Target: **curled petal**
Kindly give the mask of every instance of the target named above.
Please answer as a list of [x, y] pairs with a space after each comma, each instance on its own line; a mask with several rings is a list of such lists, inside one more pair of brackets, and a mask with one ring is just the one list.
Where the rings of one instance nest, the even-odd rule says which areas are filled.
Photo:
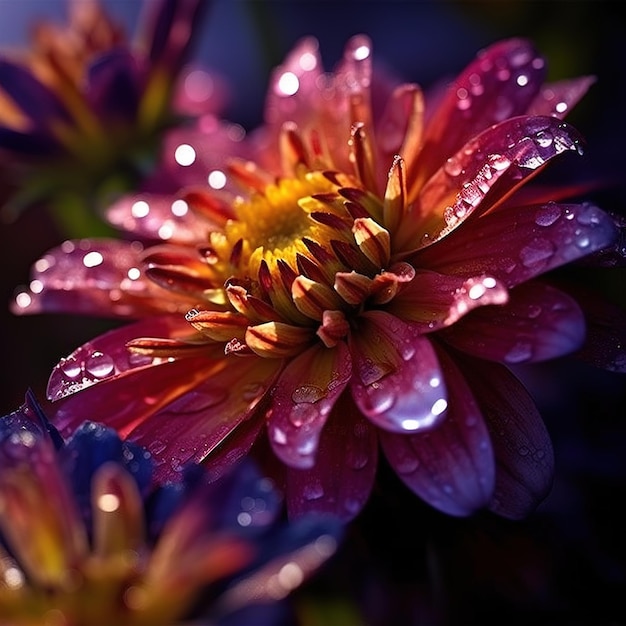
[[457, 348], [482, 358], [512, 364], [536, 362], [559, 357], [574, 351], [582, 346], [585, 336], [585, 321], [583, 313], [576, 301], [568, 295], [552, 287], [536, 282], [528, 282], [520, 285], [510, 291], [509, 301], [502, 306], [478, 309], [444, 332], [446, 340]]
[[276, 383], [272, 397], [268, 420], [268, 430], [271, 444], [277, 456], [288, 466], [298, 468], [311, 468], [315, 462], [317, 446], [321, 431], [335, 402], [346, 386], [351, 376], [351, 360], [349, 351], [345, 343], [341, 342], [331, 349], [315, 346], [291, 361]]
[[235, 312], [200, 311], [194, 310], [187, 312], [186, 318], [191, 324], [195, 328], [213, 340], [227, 342], [234, 338], [244, 341], [245, 332], [249, 323], [248, 317]]
[[422, 249], [413, 260], [417, 265], [444, 273], [465, 276], [483, 272], [490, 274], [512, 287], [556, 267], [569, 263], [608, 246], [613, 242], [617, 235], [615, 223], [608, 215], [592, 204], [565, 204], [550, 203], [540, 206], [511, 207], [484, 216], [470, 228], [459, 228], [432, 246]]
[[488, 507], [499, 515], [512, 519], [522, 519], [529, 515], [548, 494], [552, 486], [554, 471], [554, 454], [549, 434], [530, 395], [519, 380], [506, 368], [500, 365], [471, 359], [464, 362], [463, 372], [475, 393], [489, 430], [497, 464], [495, 491]]
[[389, 304], [386, 310], [405, 320], [415, 323], [420, 326], [423, 333], [431, 332], [453, 324], [470, 311], [478, 307], [491, 304], [502, 304], [508, 300], [508, 291], [502, 283], [491, 276], [485, 275], [464, 279], [458, 276], [450, 276], [428, 271], [417, 271], [414, 278]]
[[[483, 213], [541, 170], [554, 157], [566, 151], [581, 152], [582, 138], [574, 128], [553, 117], [524, 117], [508, 119], [488, 129], [468, 142], [437, 171], [420, 192], [414, 215], [408, 214], [398, 235], [406, 248], [428, 245], [449, 233], [474, 213]], [[498, 194], [488, 192], [497, 185]]]
[[330, 417], [321, 434], [315, 465], [308, 469], [288, 468], [286, 479], [286, 496], [288, 512], [291, 519], [311, 513], [330, 513], [338, 516], [345, 523], [354, 518], [364, 507], [371, 492], [376, 474], [378, 457], [378, 441], [375, 427], [361, 415], [348, 394], [344, 393], [338, 398]]
[[317, 320], [321, 320], [324, 311], [338, 309], [341, 303], [334, 291], [324, 283], [317, 282], [300, 275], [294, 281], [292, 285], [292, 297], [299, 311], [308, 317]]
[[295, 326], [280, 322], [266, 322], [266, 323], [248, 327], [245, 336], [246, 343], [256, 354], [266, 357], [277, 357], [282, 358], [299, 354], [306, 345], [310, 344], [314, 333], [313, 329]]
[[406, 323], [394, 316], [381, 311], [371, 311], [361, 315], [359, 331], [350, 335], [350, 347], [353, 355], [355, 375], [352, 380], [352, 393], [358, 407], [374, 423], [382, 429], [404, 434], [431, 427], [441, 420], [447, 406], [446, 389], [435, 352], [429, 340], [420, 334], [416, 326]]
[[388, 265], [390, 256], [390, 236], [388, 231], [371, 218], [357, 218], [354, 222], [353, 231], [356, 242], [363, 254], [375, 265], [379, 267], [385, 267]]
[[450, 515], [467, 516], [488, 505], [493, 495], [495, 470], [494, 456], [488, 432], [480, 410], [468, 385], [450, 357], [441, 350], [438, 354], [448, 390], [449, 406], [445, 416], [436, 426], [423, 433], [401, 435], [384, 431], [380, 433], [381, 444], [386, 457], [402, 481], [413, 491], [432, 506]]

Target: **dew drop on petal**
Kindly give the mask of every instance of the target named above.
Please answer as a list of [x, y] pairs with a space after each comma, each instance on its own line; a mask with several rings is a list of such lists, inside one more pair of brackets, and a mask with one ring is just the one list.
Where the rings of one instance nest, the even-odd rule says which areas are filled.
[[299, 427], [311, 423], [318, 417], [319, 413], [318, 409], [312, 403], [300, 403], [293, 406], [289, 414], [289, 419], [294, 426]]
[[113, 373], [115, 368], [114, 361], [110, 356], [98, 351], [94, 351], [85, 361], [84, 367], [87, 373], [97, 378], [105, 378]]
[[400, 474], [410, 474], [416, 471], [420, 464], [419, 459], [415, 456], [410, 454], [406, 454], [401, 457], [394, 460], [394, 464], [395, 470]]
[[71, 355], [60, 363], [60, 368], [63, 374], [68, 377], [74, 379], [81, 375], [82, 371], [82, 365], [80, 361]]
[[542, 207], [536, 212], [535, 219], [535, 223], [539, 226], [548, 227], [555, 223], [560, 217], [562, 213], [562, 209], [556, 204], [551, 204]]
[[296, 403], [314, 403], [325, 397], [327, 393], [321, 388], [314, 385], [303, 385], [294, 390], [292, 394], [292, 400]]
[[521, 363], [530, 360], [533, 354], [532, 346], [529, 342], [519, 341], [504, 355], [504, 360], [508, 363], [514, 364], [517, 363]]

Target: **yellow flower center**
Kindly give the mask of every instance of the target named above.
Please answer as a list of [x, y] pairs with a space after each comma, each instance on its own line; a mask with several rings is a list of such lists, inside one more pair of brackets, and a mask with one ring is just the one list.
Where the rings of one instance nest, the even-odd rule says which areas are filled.
[[272, 271], [279, 259], [285, 262], [296, 271], [298, 254], [307, 255], [306, 240], [321, 242], [328, 241], [335, 230], [311, 218], [311, 212], [319, 209], [320, 203], [314, 199], [315, 195], [337, 191], [337, 187], [320, 172], [306, 171], [294, 178], [281, 179], [267, 187], [263, 193], [257, 192], [247, 199], [240, 198], [233, 204], [238, 219], [229, 221], [222, 232], [211, 233], [211, 245], [220, 261], [229, 263], [230, 267], [223, 267], [224, 277], [256, 278], [263, 260]]

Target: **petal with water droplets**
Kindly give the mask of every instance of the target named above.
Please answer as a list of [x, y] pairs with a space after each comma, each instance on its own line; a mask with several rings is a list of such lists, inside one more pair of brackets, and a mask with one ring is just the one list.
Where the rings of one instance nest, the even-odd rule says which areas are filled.
[[451, 276], [429, 271], [418, 271], [412, 281], [387, 305], [386, 310], [403, 319], [419, 325], [424, 333], [436, 331], [455, 322], [475, 308], [490, 304], [502, 304], [508, 300], [508, 290], [501, 282], [488, 275], [478, 276], [465, 279], [458, 276]]
[[217, 477], [246, 454], [263, 426], [263, 420], [256, 416], [267, 392], [272, 386], [283, 366], [283, 362], [278, 359], [240, 358], [236, 356], [222, 357], [223, 368], [208, 376], [199, 384], [180, 395], [173, 402], [154, 412], [148, 420], [138, 424], [128, 435], [129, 439], [147, 448], [157, 461], [156, 476], [162, 481], [175, 478], [185, 464], [202, 462], [209, 470], [213, 476]]
[[459, 228], [433, 245], [416, 252], [414, 261], [417, 265], [447, 274], [472, 275], [482, 271], [491, 274], [511, 287], [561, 265], [574, 261], [610, 245], [618, 234], [612, 218], [595, 206], [587, 203], [579, 204], [565, 204], [550, 203], [540, 206], [513, 207], [496, 211], [482, 217], [470, 226]]
[[350, 346], [354, 363], [354, 374], [351, 385], [353, 396], [358, 407], [372, 422], [381, 428], [392, 432], [405, 433], [430, 428], [440, 420], [447, 407], [446, 388], [436, 355], [430, 341], [421, 334], [416, 325], [406, 323], [394, 316], [381, 311], [370, 311], [359, 317], [359, 330], [350, 336]]
[[319, 437], [330, 412], [351, 377], [351, 360], [349, 351], [344, 342], [338, 342], [334, 348], [327, 349], [319, 346], [314, 346], [291, 361], [274, 386], [268, 420], [268, 429], [270, 441], [275, 454], [288, 466], [299, 468], [311, 468], [315, 462]]
[[521, 519], [529, 515], [548, 494], [552, 485], [554, 470], [554, 454], [549, 434], [531, 397], [520, 381], [507, 369], [500, 365], [471, 359], [464, 362], [463, 372], [475, 393], [489, 430], [497, 464], [495, 490], [489, 508], [499, 515], [512, 519]]
[[348, 394], [344, 393], [336, 402], [330, 417], [321, 434], [315, 466], [309, 469], [296, 469], [288, 468], [286, 479], [286, 496], [288, 511], [291, 518], [300, 517], [309, 513], [330, 513], [338, 516], [342, 521], [347, 522], [354, 518], [366, 504], [373, 486], [377, 468], [378, 446], [375, 427], [367, 420], [361, 416]]
[[445, 416], [438, 425], [422, 433], [402, 435], [383, 431], [379, 434], [384, 453], [401, 480], [414, 492], [432, 506], [450, 515], [467, 516], [486, 506], [492, 497], [494, 487], [495, 463], [489, 435], [480, 410], [470, 388], [451, 358], [442, 351], [437, 351], [448, 388], [449, 406]]
[[593, 76], [583, 76], [577, 78], [555, 82], [544, 85], [539, 93], [527, 111], [528, 115], [551, 115], [563, 119], [587, 92], [591, 86], [597, 79]]
[[519, 285], [510, 291], [510, 301], [502, 306], [483, 308], [475, 311], [442, 333], [446, 340], [457, 348], [482, 358], [513, 364], [536, 362], [559, 357], [571, 353], [582, 346], [585, 336], [585, 321], [583, 313], [576, 301], [568, 295], [548, 285], [534, 281]]

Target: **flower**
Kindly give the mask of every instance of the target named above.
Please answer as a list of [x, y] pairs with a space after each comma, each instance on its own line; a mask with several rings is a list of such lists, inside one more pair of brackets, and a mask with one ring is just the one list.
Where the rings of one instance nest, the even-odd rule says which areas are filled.
[[[507, 39], [484, 50], [444, 91], [425, 95], [415, 83], [376, 87], [369, 39], [359, 35], [349, 41], [342, 62], [333, 74], [323, 73], [315, 41], [305, 39], [273, 74], [266, 107], [266, 123], [244, 141], [255, 160], [228, 159], [207, 178], [184, 184], [177, 195], [138, 193], [111, 206], [108, 219], [154, 245], [114, 240], [68, 241], [37, 263], [30, 288], [17, 294], [15, 312], [70, 311], [138, 319], [82, 345], [56, 366], [47, 385], [56, 424], [62, 432], [73, 426], [86, 405], [127, 439], [145, 444], [159, 460], [162, 479], [186, 461], [204, 462], [217, 473], [268, 440], [284, 478], [289, 513], [294, 517], [312, 510], [331, 511], [349, 520], [360, 512], [371, 494], [381, 453], [407, 487], [437, 510], [462, 517], [485, 508], [510, 519], [526, 517], [549, 492], [554, 468], [552, 444], [534, 402], [511, 368], [572, 353], [585, 343], [585, 315], [575, 299], [548, 283], [548, 271], [610, 246], [617, 234], [614, 220], [594, 205], [564, 201], [577, 187], [528, 185], [556, 156], [581, 153], [582, 138], [563, 118], [593, 82], [591, 76], [545, 84], [546, 62], [526, 39]], [[387, 94], [382, 113], [373, 107]]]
[[201, 14], [206, 4], [203, 0], [167, 0], [146, 4], [146, 14], [135, 39], [129, 42], [122, 27], [108, 16], [97, 0], [68, 2], [69, 22], [64, 29], [44, 20], [34, 25], [31, 47], [12, 55], [6, 51], [0, 59], [0, 149], [6, 174], [3, 183], [10, 188], [10, 200], [4, 209], [6, 217], [15, 217], [23, 209], [36, 204], [56, 204], [61, 212], [70, 213], [65, 222], [71, 225], [78, 217], [71, 214], [71, 200], [76, 198], [93, 208], [110, 201], [110, 195], [120, 189], [127, 189], [145, 174], [154, 158], [164, 129], [180, 121], [178, 109], [189, 109], [180, 85]]
[[0, 623], [12, 626], [43, 624], [70, 626], [183, 624], [188, 619], [205, 619], [202, 624], [247, 624], [238, 620], [254, 607], [256, 615], [282, 600], [334, 554], [342, 527], [333, 518], [315, 517], [288, 525], [281, 523], [281, 494], [251, 463], [242, 463], [221, 481], [211, 482], [194, 466], [176, 484], [154, 486], [150, 454], [130, 442], [122, 442], [113, 430], [90, 421], [83, 422], [65, 442], [49, 423], [31, 392], [17, 411], [0, 418]]

